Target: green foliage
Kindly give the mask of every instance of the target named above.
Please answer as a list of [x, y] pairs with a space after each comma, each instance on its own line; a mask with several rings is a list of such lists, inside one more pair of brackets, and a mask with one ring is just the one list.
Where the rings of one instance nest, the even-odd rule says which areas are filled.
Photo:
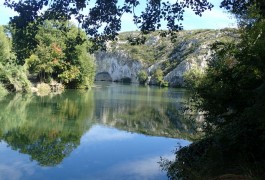
[[79, 58], [81, 69], [81, 75], [80, 80], [81, 78], [81, 82], [80, 84], [81, 88], [88, 88], [92, 86], [94, 82], [95, 73], [95, 63], [93, 57], [88, 55], [85, 47], [80, 47], [81, 52], [79, 52]]
[[203, 75], [204, 77], [204, 72], [199, 67], [195, 67], [191, 69], [184, 74], [184, 78], [187, 88], [191, 89], [192, 88], [196, 88], [202, 83]]
[[[194, 10], [195, 14], [201, 16], [204, 11], [213, 7], [213, 5], [206, 0], [200, 2], [186, 1], [179, 3], [168, 2], [166, 3], [160, 0], [143, 2], [138, 0], [125, 0], [122, 2], [115, 0], [110, 0], [96, 1], [89, 11], [82, 11], [90, 4], [90, 0], [64, 0], [63, 3], [60, 1], [38, 0], [39, 1], [33, 0], [21, 1], [17, 2], [15, 1], [5, 0], [5, 5], [15, 10], [19, 15], [11, 19], [12, 24], [17, 28], [22, 29], [29, 24], [33, 22], [37, 22], [44, 19], [44, 20], [55, 19], [61, 21], [69, 20], [74, 16], [89, 36], [94, 38], [94, 40], [99, 47], [107, 41], [115, 39], [121, 29], [121, 20], [123, 15], [128, 13], [133, 15], [133, 22], [141, 31], [143, 35], [161, 28], [161, 20], [165, 21], [169, 32], [162, 31], [160, 36], [173, 35], [175, 32], [183, 29], [182, 23], [176, 23], [183, 20], [184, 9], [188, 7]], [[130, 42], [134, 44], [144, 43], [144, 36], [137, 37], [130, 38]], [[135, 13], [135, 9], [139, 8], [140, 3], [145, 5], [145, 10], [140, 13]], [[32, 36], [26, 36], [28, 31], [24, 31], [20, 34], [27, 38]], [[35, 31], [31, 31], [33, 36]], [[28, 42], [30, 41], [26, 40], [24, 41]]]
[[0, 78], [1, 90], [0, 90], [4, 95], [7, 91], [17, 91], [28, 92], [30, 89], [31, 84], [30, 83], [27, 78], [25, 68], [14, 63], [15, 57], [12, 53], [11, 50], [11, 45], [10, 41], [7, 36], [4, 32], [4, 28], [0, 25]]
[[[38, 44], [34, 52], [30, 57], [26, 59], [26, 65], [30, 73], [37, 75], [41, 81], [47, 82], [53, 79], [61, 82], [69, 88], [88, 88], [92, 86], [94, 80], [95, 70], [94, 62], [92, 57], [88, 54], [88, 50], [91, 45], [88, 41], [86, 36], [84, 32], [80, 30], [73, 25], [68, 22], [63, 23], [55, 21], [45, 21], [43, 25], [39, 26], [38, 32], [36, 36], [36, 40]], [[67, 27], [67, 30], [61, 30], [62, 27]]]
[[3, 26], [0, 26], [0, 63], [8, 63], [6, 62], [10, 61], [11, 57], [12, 57], [11, 52], [11, 48], [9, 40], [4, 32], [4, 30]]
[[24, 67], [18, 65], [12, 64], [14, 63], [10, 63], [5, 65], [0, 64], [0, 82], [2, 82], [2, 83], [7, 90], [11, 91], [29, 92], [30, 90], [31, 84], [28, 79], [26, 75], [26, 71]]
[[62, 162], [64, 158], [68, 156], [80, 143], [80, 137], [92, 126], [94, 118], [92, 118], [94, 110], [93, 101], [93, 94], [88, 92], [74, 92], [76, 93], [70, 92], [66, 92], [59, 96], [54, 97], [50, 96], [40, 97], [27, 94], [20, 94], [18, 93], [7, 97], [2, 101], [0, 101], [1, 111], [0, 117], [1, 121], [0, 132], [0, 140], [9, 144], [12, 149], [24, 154], [28, 154], [32, 160], [37, 161], [42, 166], [55, 166]]
[[[226, 174], [240, 174], [250, 178], [265, 179], [264, 171], [265, 135], [265, 72], [265, 65], [264, 61], [265, 57], [265, 33], [265, 23], [264, 19], [260, 19], [260, 14], [255, 18], [251, 13], [251, 26], [247, 26], [241, 29], [241, 42], [237, 43], [227, 43], [218, 42], [214, 44], [213, 48], [216, 52], [216, 56], [211, 60], [205, 75], [199, 78], [198, 82], [196, 77], [190, 84], [192, 86], [191, 91], [195, 94], [194, 96], [197, 108], [204, 113], [205, 119], [203, 126], [205, 137], [188, 147], [184, 147], [176, 153], [176, 161], [168, 163], [168, 175], [173, 179], [177, 177], [181, 177], [185, 179], [197, 179], [195, 178], [207, 179]], [[246, 21], [245, 17], [242, 21]], [[192, 80], [192, 73], [191, 78], [187, 77]]]
[[140, 84], [145, 84], [148, 78], [148, 76], [146, 72], [147, 71], [141, 70], [138, 74], [137, 76]]
[[163, 72], [161, 69], [156, 69], [153, 75], [152, 76], [158, 85], [163, 87], [167, 87], [168, 85], [168, 81], [167, 83], [164, 79]]
[[13, 17], [10, 23], [10, 32], [12, 36], [12, 45], [13, 51], [14, 51], [17, 58], [16, 59], [16, 64], [21, 65], [25, 64], [25, 59], [29, 57], [33, 52], [37, 46], [37, 42], [35, 38], [38, 30], [38, 23], [29, 22], [21, 23], [25, 20], [24, 17], [19, 16], [21, 17], [15, 16], [17, 17]]

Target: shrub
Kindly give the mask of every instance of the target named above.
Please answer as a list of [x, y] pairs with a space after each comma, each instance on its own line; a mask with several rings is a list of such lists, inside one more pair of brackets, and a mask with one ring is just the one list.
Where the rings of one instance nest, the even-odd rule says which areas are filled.
[[147, 71], [141, 70], [137, 75], [138, 79], [140, 84], [145, 84], [148, 78], [148, 76], [146, 72]]
[[31, 84], [28, 79], [27, 77], [25, 68], [21, 66], [13, 64], [14, 63], [9, 63], [4, 66], [1, 63], [0, 66], [0, 82], [2, 82], [3, 86], [9, 91], [14, 91], [19, 92], [17, 91], [24, 92], [29, 92], [30, 90]]
[[161, 69], [156, 69], [153, 75], [153, 77], [159, 86], [163, 87], [167, 87], [168, 85], [168, 81], [167, 83], [164, 79], [163, 72]]
[[186, 84], [185, 85], [189, 88], [194, 88], [198, 87], [201, 82], [203, 78], [204, 74], [203, 70], [198, 67], [195, 67], [193, 68], [188, 71], [184, 73], [184, 80]]

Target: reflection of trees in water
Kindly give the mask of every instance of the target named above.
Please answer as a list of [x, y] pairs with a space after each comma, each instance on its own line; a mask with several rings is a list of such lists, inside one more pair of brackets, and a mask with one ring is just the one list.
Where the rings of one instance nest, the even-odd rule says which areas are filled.
[[24, 131], [19, 129], [17, 130], [12, 130], [3, 136], [3, 139], [15, 150], [19, 150], [20, 154], [21, 153], [29, 154], [31, 156], [32, 160], [37, 160], [40, 165], [45, 166], [53, 166], [58, 164], [67, 156], [79, 145], [79, 141], [80, 137], [72, 134], [68, 136], [64, 136], [60, 137], [59, 136], [51, 138], [48, 134], [44, 134], [40, 135], [33, 140], [29, 136], [22, 132]]
[[142, 88], [132, 86], [128, 86], [127, 90], [111, 87], [105, 89], [101, 89], [96, 92], [97, 93], [96, 97], [99, 97], [96, 102], [96, 113], [98, 121], [101, 123], [131, 132], [136, 132], [149, 135], [188, 139], [192, 139], [196, 133], [196, 123], [190, 120], [190, 114], [184, 113], [183, 109], [189, 97], [186, 91], [173, 91], [171, 92], [167, 89], [152, 89], [146, 90], [146, 87]]
[[28, 95], [22, 95], [18, 94], [9, 98], [4, 101], [0, 102], [0, 106], [3, 107], [0, 116], [1, 122], [0, 132], [1, 139], [5, 140], [13, 149], [18, 150], [22, 153], [29, 154], [33, 160], [37, 160], [41, 165], [48, 166], [52, 166], [58, 164], [76, 148], [80, 143], [80, 139], [83, 133], [89, 129], [91, 125], [87, 120], [92, 120], [94, 110], [93, 103], [93, 92], [70, 92], [70, 91], [59, 96], [49, 97], [50, 96], [43, 97], [39, 97]]
[[118, 111], [110, 111], [106, 110], [104, 111], [110, 114], [106, 116], [111, 118], [106, 119], [102, 120], [102, 123], [121, 129], [131, 132], [135, 132], [155, 136], [159, 136], [177, 138], [188, 139], [192, 139], [196, 134], [196, 125], [192, 122], [182, 113], [176, 109], [152, 107], [153, 106], [144, 106], [139, 105], [132, 109], [123, 107], [124, 111], [121, 113]]
[[102, 87], [101, 88], [83, 92], [79, 91], [67, 91], [61, 95], [40, 97], [28, 95], [17, 94], [6, 98], [0, 102], [1, 111], [0, 116], [0, 140], [6, 141], [13, 149], [25, 154], [29, 154], [33, 160], [38, 161], [40, 165], [47, 166], [53, 166], [58, 164], [76, 148], [80, 143], [80, 137], [95, 123], [99, 123], [131, 132], [135, 132], [155, 136], [160, 136], [178, 138], [191, 139], [194, 134], [194, 124], [187, 121], [187, 116], [180, 109], [184, 105], [188, 95], [183, 91], [176, 91], [171, 95], [167, 89], [151, 89], [134, 86], [116, 86]]

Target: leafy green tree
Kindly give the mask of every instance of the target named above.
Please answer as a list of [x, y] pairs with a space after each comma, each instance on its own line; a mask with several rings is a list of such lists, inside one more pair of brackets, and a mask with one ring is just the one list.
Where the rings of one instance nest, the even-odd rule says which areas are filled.
[[[191, 0], [172, 3], [159, 0], [149, 0], [145, 1], [133, 0], [124, 0], [123, 2], [116, 0], [96, 0], [93, 7], [88, 10], [88, 5], [92, 5], [90, 0], [59, 0], [55, 1], [43, 0], [39, 0], [15, 1], [5, 0], [4, 4], [18, 12], [19, 16], [12, 17], [10, 22], [14, 29], [14, 40], [17, 45], [15, 48], [17, 55], [22, 55], [19, 62], [23, 63], [23, 59], [28, 58], [31, 54], [30, 49], [33, 49], [38, 45], [34, 38], [37, 33], [37, 26], [46, 20], [56, 19], [62, 21], [69, 20], [73, 17], [75, 17], [85, 31], [92, 39], [96, 43], [92, 44], [97, 46], [93, 46], [92, 51], [99, 47], [103, 47], [104, 42], [108, 40], [114, 40], [121, 29], [121, 19], [124, 14], [128, 13], [133, 14], [134, 20], [133, 18], [134, 23], [144, 34], [161, 28], [161, 22], [162, 20], [166, 21], [167, 27], [170, 31], [168, 33], [173, 33], [176, 31], [183, 29], [182, 24], [178, 22], [183, 20], [183, 13], [187, 7], [193, 9], [194, 13], [201, 16], [204, 11], [213, 7], [207, 0]], [[129, 40], [134, 44], [143, 43], [143, 38], [133, 37]], [[138, 14], [135, 10], [142, 4], [146, 5], [145, 11]], [[18, 47], [23, 44], [31, 48]], [[164, 32], [160, 35], [166, 35], [168, 32]], [[31, 23], [32, 27], [28, 28]], [[46, 9], [46, 12], [41, 10]]]
[[4, 27], [2, 26], [0, 26], [0, 63], [8, 63], [6, 62], [10, 61], [11, 57], [12, 57], [11, 52], [11, 48], [8, 37], [7, 36], [4, 31]]
[[185, 147], [176, 152], [176, 162], [163, 161], [167, 168], [169, 177], [173, 179], [176, 178], [193, 179], [198, 178], [207, 179], [229, 173], [245, 175], [252, 178], [265, 179], [264, 168], [265, 138], [265, 73], [264, 53], [265, 49], [265, 33], [264, 35], [265, 25], [264, 17], [258, 0], [256, 5], [247, 7], [244, 12], [235, 12], [239, 19], [241, 39], [239, 43], [229, 43], [217, 42], [213, 48], [216, 52], [216, 56], [209, 62], [209, 66], [205, 75], [196, 82], [191, 83], [197, 108], [204, 113], [205, 121], [203, 128], [205, 135], [202, 139], [194, 143], [190, 147]]
[[26, 74], [26, 70], [21, 66], [14, 64], [15, 58], [14, 54], [11, 51], [11, 42], [10, 44], [11, 39], [8, 38], [4, 31], [4, 27], [0, 25], [0, 77], [1, 91], [3, 95], [7, 93], [7, 89], [9, 91], [29, 91], [30, 87], [30, 83], [27, 78]]
[[[88, 53], [89, 46], [91, 46], [86, 37], [85, 33], [80, 30], [73, 25], [68, 22], [63, 23], [55, 21], [45, 21], [45, 23], [39, 27], [39, 31], [36, 35], [36, 40], [38, 43], [38, 45], [33, 53], [30, 57], [26, 59], [26, 64], [30, 72], [30, 73], [37, 74], [41, 81], [49, 81], [52, 79], [59, 81], [71, 88], [81, 87], [85, 88], [89, 88], [93, 84], [95, 72], [95, 68], [93, 59]], [[68, 24], [67, 31], [59, 29], [66, 24]]]

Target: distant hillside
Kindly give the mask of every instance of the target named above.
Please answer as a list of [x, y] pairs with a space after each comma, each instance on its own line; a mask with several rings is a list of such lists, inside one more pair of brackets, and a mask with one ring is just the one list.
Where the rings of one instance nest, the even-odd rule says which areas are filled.
[[207, 60], [211, 59], [213, 53], [210, 48], [213, 43], [217, 41], [227, 42], [228, 41], [234, 41], [239, 37], [235, 29], [207, 30], [194, 30], [182, 31], [178, 33], [176, 38], [172, 41], [170, 40], [171, 36], [165, 37], [159, 36], [159, 32], [154, 32], [150, 34], [146, 35], [146, 40], [145, 44], [132, 46], [128, 41], [128, 37], [136, 37], [139, 33], [138, 31], [121, 33], [118, 38], [118, 41], [111, 42], [109, 43], [107, 52], [99, 52], [96, 54], [97, 68], [97, 73], [96, 80], [106, 80], [119, 81], [130, 80], [133, 82], [139, 82], [139, 72], [146, 72], [148, 78], [147, 83], [157, 85], [159, 84], [158, 76], [162, 76], [163, 81], [174, 87], [184, 86], [183, 75], [187, 72], [196, 68], [203, 69], [207, 66]]

